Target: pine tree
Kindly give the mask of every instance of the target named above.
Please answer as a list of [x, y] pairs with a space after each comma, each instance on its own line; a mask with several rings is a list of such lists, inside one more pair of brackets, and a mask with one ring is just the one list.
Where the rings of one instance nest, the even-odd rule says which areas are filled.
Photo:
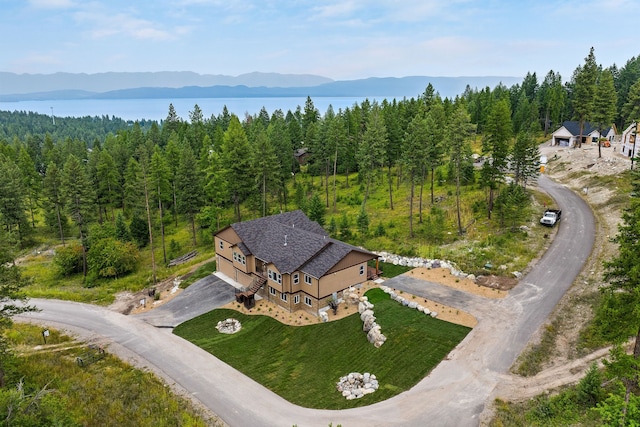
[[199, 173], [197, 161], [190, 146], [184, 143], [181, 150], [176, 179], [177, 195], [178, 210], [182, 213], [186, 214], [190, 222], [192, 231], [192, 240], [193, 246], [197, 246], [196, 238], [195, 217], [201, 206], [201, 181]]
[[504, 99], [494, 102], [485, 127], [485, 134], [482, 141], [482, 153], [486, 159], [483, 164], [481, 172], [482, 180], [481, 185], [489, 189], [487, 208], [487, 213], [488, 219], [491, 219], [491, 212], [493, 208], [494, 197], [494, 193], [498, 188], [500, 183], [503, 182], [507, 165], [509, 153], [509, 142], [512, 136], [512, 125], [510, 117], [511, 113], [507, 99]]
[[87, 227], [90, 216], [90, 212], [94, 205], [93, 200], [94, 196], [84, 169], [78, 158], [71, 154], [65, 164], [62, 177], [62, 192], [65, 201], [64, 205], [73, 221], [77, 225], [83, 252], [83, 274], [86, 278], [87, 272], [87, 246], [86, 242], [87, 232]]
[[228, 128], [224, 135], [221, 157], [224, 170], [223, 174], [227, 185], [228, 195], [233, 203], [236, 221], [240, 223], [241, 219], [240, 208], [241, 204], [251, 192], [253, 185], [253, 178], [250, 174], [249, 159], [247, 155], [249, 151], [249, 145], [247, 136], [237, 116], [232, 115]]
[[65, 245], [63, 221], [66, 224], [66, 218], [63, 213], [62, 177], [62, 173], [58, 167], [53, 161], [47, 167], [45, 177], [43, 183], [43, 187], [44, 193], [49, 205], [55, 212], [56, 223], [62, 244]]
[[450, 120], [447, 130], [448, 141], [450, 141], [450, 162], [453, 171], [456, 188], [456, 204], [458, 233], [462, 235], [464, 231], [462, 226], [460, 202], [460, 188], [465, 175], [464, 174], [465, 167], [471, 164], [471, 148], [467, 138], [475, 131], [475, 126], [471, 123], [470, 118], [463, 105], [459, 105], [454, 112]]
[[[610, 70], [605, 70], [600, 73], [595, 91], [594, 102], [594, 108], [591, 117], [591, 123], [596, 126], [599, 132], [612, 125], [616, 114], [616, 110], [617, 98], [615, 90], [613, 77]], [[601, 145], [599, 141], [598, 146], [598, 156], [602, 158], [601, 151]]]

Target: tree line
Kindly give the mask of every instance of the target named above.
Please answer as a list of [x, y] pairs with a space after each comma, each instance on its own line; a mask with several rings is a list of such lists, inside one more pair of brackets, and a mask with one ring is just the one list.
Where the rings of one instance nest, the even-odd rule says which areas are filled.
[[[302, 208], [321, 224], [326, 209], [337, 210], [337, 177], [342, 174], [348, 188], [353, 173], [364, 190], [358, 227], [368, 224], [367, 201], [373, 188], [386, 188], [388, 209], [395, 210], [394, 194], [401, 184], [409, 186], [409, 237], [414, 237], [414, 217], [422, 224], [425, 205], [434, 205], [434, 187], [444, 179], [455, 187], [457, 232], [464, 233], [460, 196], [465, 187], [476, 183], [487, 192], [483, 206], [489, 219], [496, 213], [503, 225], [511, 224], [527, 197], [523, 189], [538, 173], [538, 136], [565, 117], [594, 122], [604, 127], [615, 120], [633, 120], [640, 98], [640, 62], [634, 58], [622, 68], [597, 66], [593, 49], [564, 85], [559, 74], [551, 71], [539, 86], [535, 74], [528, 74], [520, 85], [470, 90], [452, 99], [442, 99], [431, 85], [413, 99], [356, 102], [352, 107], [334, 111], [331, 106], [321, 115], [310, 97], [294, 111], [268, 113], [264, 108], [256, 114], [239, 117], [226, 110], [207, 118], [196, 104], [186, 120], [179, 117], [171, 104], [163, 122], [128, 123], [109, 118], [68, 120], [70, 126], [97, 130], [91, 123], [102, 123], [104, 135], [90, 141], [70, 136], [56, 139], [52, 133], [29, 133], [25, 123], [37, 123], [50, 117], [28, 113], [5, 113], [1, 118], [13, 121], [14, 134], [0, 139], [0, 222], [24, 247], [36, 225], [37, 212], [43, 213], [45, 226], [64, 243], [72, 228], [81, 241], [81, 252], [76, 269], [85, 273], [96, 268], [97, 240], [90, 235], [111, 236], [104, 254], [130, 254], [129, 258], [98, 268], [98, 275], [112, 278], [125, 273], [137, 255], [134, 247], [162, 247], [163, 263], [168, 261], [164, 227], [182, 216], [188, 221], [192, 244], [197, 245], [198, 229], [216, 230], [230, 222], [296, 208]], [[310, 194], [296, 178], [303, 174], [319, 180], [323, 191]], [[299, 149], [307, 150], [306, 164], [301, 165], [292, 154]], [[474, 148], [484, 159], [478, 172], [472, 157]], [[621, 104], [619, 99], [626, 89], [628, 100]], [[116, 224], [128, 228], [116, 235]], [[103, 124], [122, 125], [114, 131]], [[99, 230], [110, 224], [111, 231]]]

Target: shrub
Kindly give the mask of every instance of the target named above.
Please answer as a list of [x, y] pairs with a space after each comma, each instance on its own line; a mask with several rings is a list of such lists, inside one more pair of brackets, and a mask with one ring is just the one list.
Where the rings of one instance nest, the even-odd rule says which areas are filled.
[[69, 245], [64, 247], [57, 249], [53, 261], [57, 274], [62, 277], [69, 276], [83, 271], [82, 245]]
[[88, 253], [88, 261], [89, 269], [98, 276], [103, 278], [114, 277], [118, 277], [127, 274], [135, 269], [139, 255], [138, 250], [135, 245], [129, 242], [122, 242], [114, 238], [106, 238], [93, 243]]

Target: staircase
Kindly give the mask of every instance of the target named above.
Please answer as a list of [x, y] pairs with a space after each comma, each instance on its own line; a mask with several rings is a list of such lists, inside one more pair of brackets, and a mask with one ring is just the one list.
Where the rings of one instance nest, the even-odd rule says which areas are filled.
[[238, 303], [244, 303], [246, 308], [252, 308], [255, 304], [255, 300], [254, 295], [258, 292], [260, 288], [266, 284], [266, 278], [262, 277], [257, 277], [253, 282], [250, 287], [241, 289], [242, 290], [236, 290], [235, 296]]

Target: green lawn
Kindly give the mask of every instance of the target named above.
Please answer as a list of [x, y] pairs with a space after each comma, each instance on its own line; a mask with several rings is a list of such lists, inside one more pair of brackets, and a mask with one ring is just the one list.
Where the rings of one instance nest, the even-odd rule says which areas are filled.
[[[287, 326], [267, 316], [248, 316], [232, 310], [218, 309], [179, 325], [173, 332], [194, 343], [291, 402], [305, 407], [324, 409], [341, 409], [369, 405], [389, 398], [411, 388], [427, 375], [469, 332], [470, 328], [435, 319], [400, 305], [379, 289], [373, 289], [365, 293], [373, 304], [378, 323], [387, 340], [379, 349], [368, 342], [358, 314], [337, 321], [300, 327]], [[340, 377], [351, 372], [370, 372], [378, 377], [380, 387], [376, 392], [348, 402], [334, 387]], [[240, 321], [243, 327], [238, 333], [231, 335], [220, 334], [215, 328], [217, 322], [231, 317]]]

